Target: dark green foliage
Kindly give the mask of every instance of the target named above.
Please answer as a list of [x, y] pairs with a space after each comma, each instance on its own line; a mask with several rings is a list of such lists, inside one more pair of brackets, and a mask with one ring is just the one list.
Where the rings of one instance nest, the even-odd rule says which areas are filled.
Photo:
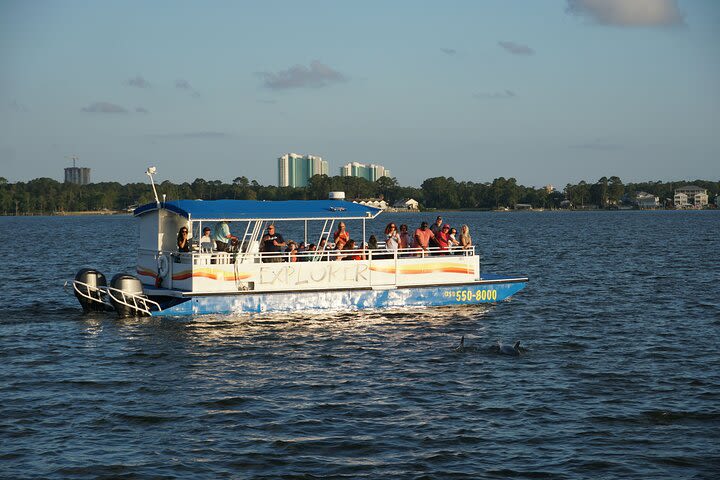
[[[592, 206], [604, 207], [632, 199], [640, 190], [657, 196], [663, 201], [673, 197], [674, 189], [689, 184], [696, 185], [708, 190], [708, 195], [712, 200], [720, 191], [720, 182], [704, 181], [647, 182], [624, 184], [618, 176], [604, 177], [593, 183], [582, 181], [574, 185], [568, 184], [562, 192], [518, 185], [515, 178], [497, 178], [490, 182], [457, 181], [452, 177], [435, 177], [424, 180], [420, 188], [399, 186], [396, 178], [383, 177], [375, 182], [355, 177], [315, 175], [310, 180], [306, 188], [264, 186], [243, 176], [237, 177], [229, 184], [216, 180], [197, 179], [190, 183], [175, 184], [167, 180], [158, 185], [158, 194], [165, 194], [167, 200], [182, 199], [242, 199], [259, 200], [326, 199], [330, 191], [344, 191], [347, 199], [381, 197], [391, 204], [399, 199], [414, 198], [425, 208], [446, 209], [492, 209], [513, 206], [518, 203], [530, 204], [535, 208], [559, 208], [562, 201], [568, 199], [577, 208]], [[134, 183], [123, 185], [116, 182], [105, 182], [81, 186], [59, 182], [49, 178], [39, 178], [27, 182], [9, 183], [0, 176], [0, 215], [51, 214], [65, 212], [93, 210], [124, 210], [131, 206], [147, 203], [153, 200], [152, 188], [146, 183]]]

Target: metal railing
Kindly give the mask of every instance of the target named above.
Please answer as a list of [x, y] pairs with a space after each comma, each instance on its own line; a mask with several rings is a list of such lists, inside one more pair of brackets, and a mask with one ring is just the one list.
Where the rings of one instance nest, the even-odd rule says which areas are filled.
[[[105, 298], [107, 293], [103, 287], [99, 287], [82, 282], [78, 280], [72, 280], [72, 286], [75, 292], [82, 297], [92, 302], [102, 304], [111, 307], [113, 306], [109, 302], [105, 301]], [[86, 291], [82, 291], [82, 290], [78, 288], [78, 285], [85, 287]], [[97, 297], [92, 296], [91, 293], [97, 293]], [[68, 282], [65, 283], [66, 287]]]
[[[350, 256], [361, 256], [365, 259], [373, 259], [377, 260], [386, 259], [420, 258], [450, 256], [476, 256], [474, 245], [471, 249], [452, 248], [444, 249], [437, 247], [431, 247], [424, 249], [417, 247], [400, 249], [393, 251], [382, 248], [374, 249], [357, 248], [352, 250], [336, 250], [332, 248], [299, 252], [294, 255], [298, 261], [334, 261]], [[171, 255], [174, 259], [175, 263], [199, 265], [224, 265], [242, 263], [270, 263], [290, 260], [291, 256], [290, 252], [206, 252], [194, 251], [192, 252], [159, 252]], [[152, 250], [153, 255], [158, 253]], [[148, 249], [147, 253], [152, 253]]]
[[145, 297], [142, 295], [133, 293], [125, 292], [119, 289], [112, 287], [104, 287], [107, 289], [107, 293], [115, 302], [141, 312], [149, 316], [151, 315], [151, 307], [155, 307], [157, 311], [161, 311], [162, 309], [158, 303]]
[[[154, 306], [157, 311], [163, 311], [158, 303], [143, 296], [143, 295], [123, 291], [113, 287], [105, 286], [97, 287], [78, 280], [72, 280], [72, 285], [75, 292], [82, 297], [92, 302], [99, 303], [114, 309], [114, 305], [105, 299], [109, 297], [119, 304], [126, 306], [149, 316]], [[86, 291], [81, 290], [78, 286], [84, 287]], [[97, 297], [92, 296], [91, 293], [97, 293]]]

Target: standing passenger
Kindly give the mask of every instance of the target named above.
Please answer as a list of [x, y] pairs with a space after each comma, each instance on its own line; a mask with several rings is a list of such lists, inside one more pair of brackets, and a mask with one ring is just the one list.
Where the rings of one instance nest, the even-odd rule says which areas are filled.
[[263, 258], [263, 262], [268, 263], [282, 262], [282, 257], [275, 254], [282, 252], [282, 247], [287, 246], [281, 234], [276, 233], [274, 224], [267, 227], [267, 232], [261, 240], [263, 249], [262, 248], [263, 253], [270, 253], [274, 255]]
[[461, 229], [460, 240], [460, 244], [463, 250], [472, 250], [472, 241], [471, 237], [469, 233], [469, 229], [467, 225], [462, 225]]
[[428, 222], [422, 222], [420, 227], [415, 231], [414, 236], [415, 247], [420, 248], [424, 252], [428, 251], [430, 242], [430, 239], [434, 236], [432, 232], [428, 227]]
[[231, 246], [237, 246], [238, 238], [230, 233], [229, 226], [229, 222], [221, 221], [215, 225], [214, 237], [216, 245], [216, 249], [221, 252], [226, 252], [231, 250]]
[[344, 222], [340, 222], [338, 226], [338, 230], [334, 234], [335, 249], [339, 250], [343, 250], [343, 248], [350, 238], [349, 233], [346, 229], [346, 226]]
[[399, 247], [400, 237], [397, 231], [396, 225], [393, 223], [391, 223], [386, 226], [385, 233], [386, 238], [385, 245], [387, 250], [393, 252], [397, 252]]
[[438, 235], [436, 234], [441, 231], [442, 226], [442, 222], [443, 220], [441, 216], [437, 216], [435, 223], [431, 226], [430, 225], [430, 229], [434, 235]]
[[401, 249], [412, 248], [412, 239], [408, 231], [408, 227], [405, 223], [400, 226], [399, 243], [399, 248]]

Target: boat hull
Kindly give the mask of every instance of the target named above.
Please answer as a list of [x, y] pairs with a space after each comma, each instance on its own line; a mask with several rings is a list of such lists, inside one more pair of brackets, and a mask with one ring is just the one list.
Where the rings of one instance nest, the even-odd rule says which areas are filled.
[[473, 284], [408, 287], [389, 289], [357, 289], [271, 292], [256, 293], [244, 292], [233, 294], [195, 295], [160, 311], [151, 312], [153, 316], [178, 316], [212, 314], [228, 314], [311, 311], [322, 310], [355, 310], [409, 307], [421, 307], [496, 303], [507, 299], [525, 287], [528, 279], [523, 277], [503, 278], [487, 278]]

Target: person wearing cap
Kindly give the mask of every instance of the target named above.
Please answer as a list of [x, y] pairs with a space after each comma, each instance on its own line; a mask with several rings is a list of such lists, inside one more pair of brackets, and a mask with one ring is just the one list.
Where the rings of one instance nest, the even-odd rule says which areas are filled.
[[[449, 234], [450, 230], [450, 224], [444, 224], [438, 233], [435, 234], [435, 240], [438, 246], [441, 251], [445, 251], [449, 250], [450, 240]], [[440, 255], [445, 255], [447, 252], [441, 252]]]
[[434, 236], [432, 231], [428, 227], [428, 222], [422, 222], [420, 228], [416, 229], [414, 234], [415, 246], [423, 250], [424, 251], [428, 251], [430, 245], [430, 241]]
[[432, 231], [433, 235], [437, 235], [437, 233], [441, 231], [442, 225], [443, 220], [441, 216], [438, 216], [434, 224], [430, 226], [430, 230]]

